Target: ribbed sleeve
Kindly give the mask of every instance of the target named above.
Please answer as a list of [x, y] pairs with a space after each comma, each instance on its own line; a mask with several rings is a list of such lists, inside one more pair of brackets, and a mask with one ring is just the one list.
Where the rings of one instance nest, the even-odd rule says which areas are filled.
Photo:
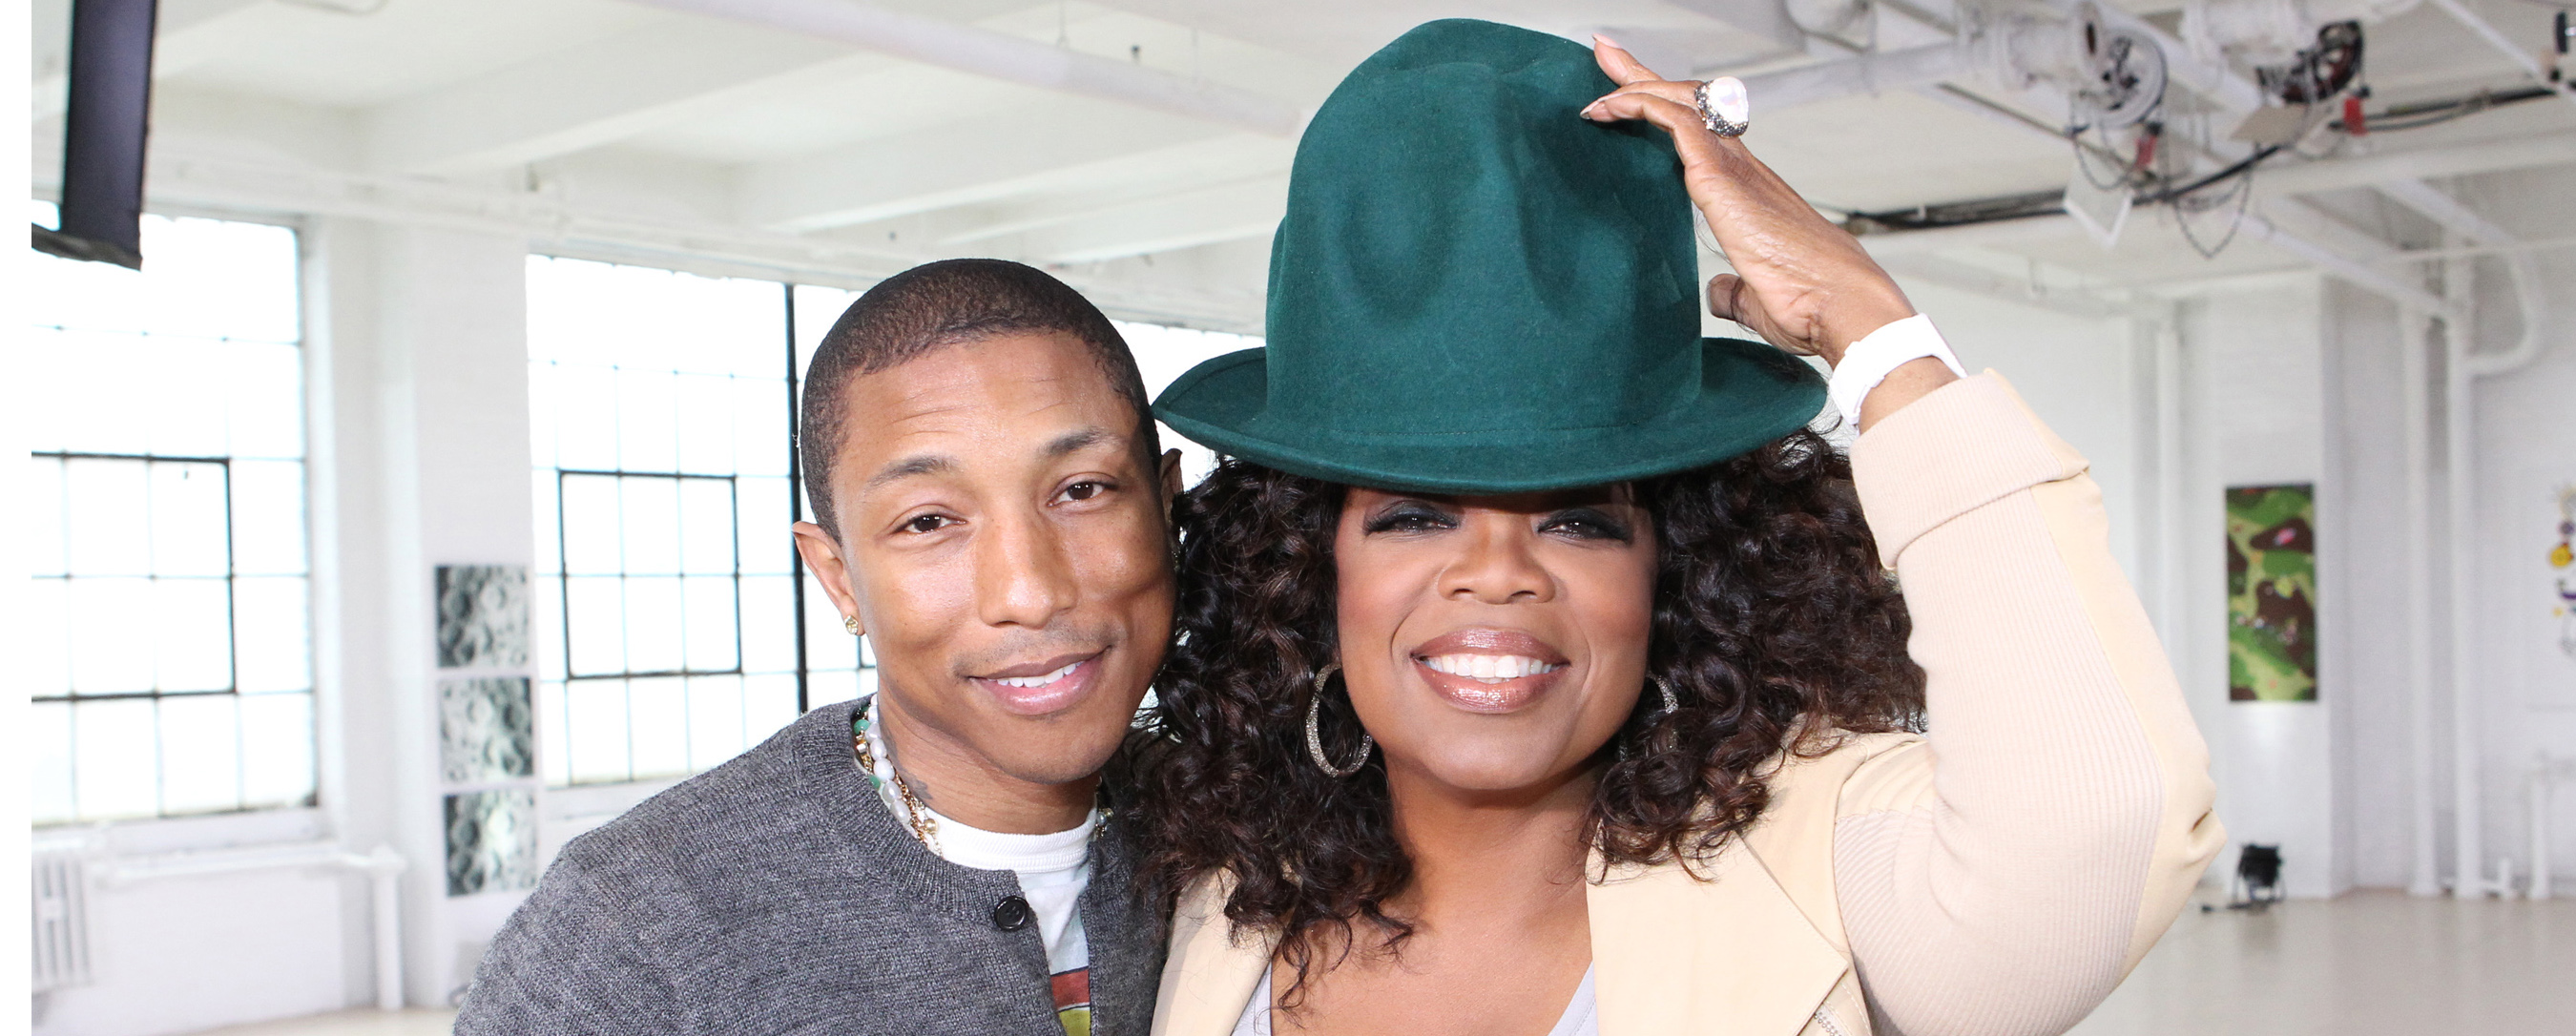
[[2174, 917], [2221, 842], [2204, 748], [2142, 607], [2109, 554], [2104, 509], [2081, 456], [2042, 425], [2000, 376], [1990, 373], [1948, 385], [1877, 423], [1852, 449], [1856, 482], [1883, 557], [1896, 566], [1915, 626], [1910, 651], [1928, 675], [1927, 741], [1872, 758], [1845, 782], [1835, 815], [1835, 888], [1845, 930], [1879, 1030], [1912, 1036], [2046, 1034], [2069, 1029], [2104, 998]]

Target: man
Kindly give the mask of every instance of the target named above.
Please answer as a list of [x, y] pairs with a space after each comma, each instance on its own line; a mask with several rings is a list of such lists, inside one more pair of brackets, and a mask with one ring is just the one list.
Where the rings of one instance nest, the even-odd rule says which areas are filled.
[[742, 756], [678, 786], [569, 844], [487, 954], [457, 1022], [457, 1033], [1007, 1033], [1043, 1036], [1145, 1033], [1162, 960], [1157, 916], [1127, 888], [1133, 870], [1122, 821], [1100, 809], [1100, 772], [1117, 751], [1167, 646], [1173, 606], [1169, 513], [1179, 454], [1161, 454], [1134, 359], [1109, 321], [1071, 289], [1036, 269], [997, 260], [953, 260], [905, 271], [861, 296], [826, 336], [807, 373], [799, 442], [816, 521], [795, 526], [798, 548], [854, 634], [872, 637], [880, 688], [870, 699], [819, 708]]

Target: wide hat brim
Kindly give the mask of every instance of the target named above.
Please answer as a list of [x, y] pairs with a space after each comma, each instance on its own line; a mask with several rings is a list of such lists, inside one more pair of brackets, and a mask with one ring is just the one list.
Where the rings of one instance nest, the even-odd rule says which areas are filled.
[[1699, 343], [1703, 351], [1699, 391], [1654, 420], [1609, 426], [1418, 433], [1380, 433], [1267, 418], [1269, 387], [1265, 348], [1241, 350], [1203, 362], [1172, 383], [1153, 404], [1157, 417], [1183, 435], [1225, 454], [1304, 476], [1388, 490], [1476, 495], [1543, 491], [1630, 481], [1702, 467], [1738, 456], [1807, 425], [1820, 415], [1826, 399], [1824, 381], [1810, 365], [1762, 342], [1708, 337]]

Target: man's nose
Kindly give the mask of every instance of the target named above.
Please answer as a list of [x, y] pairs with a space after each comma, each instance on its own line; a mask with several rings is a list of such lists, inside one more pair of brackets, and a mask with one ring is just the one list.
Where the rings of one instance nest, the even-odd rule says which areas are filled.
[[1534, 554], [1535, 535], [1517, 515], [1471, 516], [1460, 540], [1464, 552], [1443, 574], [1442, 594], [1453, 599], [1471, 599], [1485, 604], [1542, 603], [1553, 599], [1556, 582]]
[[1074, 605], [1079, 596], [1072, 564], [1053, 524], [1036, 515], [1017, 515], [993, 519], [977, 542], [978, 607], [980, 619], [988, 625], [1042, 628]]

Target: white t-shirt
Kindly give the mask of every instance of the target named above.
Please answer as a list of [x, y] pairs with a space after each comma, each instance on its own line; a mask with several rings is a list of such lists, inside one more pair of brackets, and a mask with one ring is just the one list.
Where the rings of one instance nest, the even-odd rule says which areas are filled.
[[[1045, 949], [1058, 1018], [1069, 1036], [1088, 1036], [1091, 1022], [1087, 939], [1077, 905], [1088, 882], [1088, 844], [1102, 817], [1096, 808], [1075, 828], [1048, 834], [1028, 835], [990, 832], [967, 825], [924, 807], [924, 813], [934, 821], [934, 851], [949, 862], [973, 869], [1015, 871]], [[890, 751], [880, 725], [862, 710], [878, 795], [899, 822], [909, 826], [909, 816], [895, 783]]]

